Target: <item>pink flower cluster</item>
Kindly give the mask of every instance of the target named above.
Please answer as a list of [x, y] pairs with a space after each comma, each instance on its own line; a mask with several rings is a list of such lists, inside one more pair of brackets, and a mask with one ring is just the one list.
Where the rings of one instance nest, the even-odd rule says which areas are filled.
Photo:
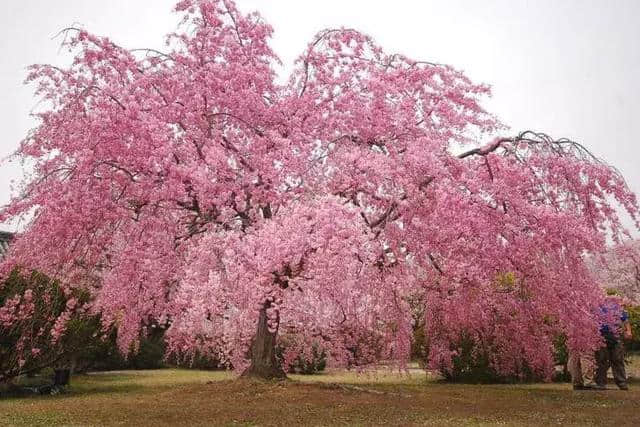
[[[371, 37], [347, 28], [320, 31], [299, 58], [287, 84], [277, 85], [273, 65], [280, 61], [268, 44], [272, 29], [257, 13], [241, 14], [230, 0], [181, 0], [175, 8], [183, 17], [181, 29], [167, 37], [167, 51], [127, 49], [82, 30], [68, 30], [66, 45], [77, 53], [70, 67], [33, 66], [29, 77], [48, 106], [38, 113], [39, 126], [24, 140], [17, 154], [35, 164], [35, 175], [0, 216], [0, 221], [35, 212], [27, 230], [16, 241], [1, 271], [22, 264], [91, 291], [106, 323], [118, 325], [120, 347], [127, 351], [145, 324], [167, 324], [171, 351], [206, 351], [242, 370], [261, 307], [268, 306], [268, 329], [295, 335], [298, 342], [324, 349], [335, 366], [363, 366], [381, 360], [407, 361], [412, 340], [412, 300], [423, 306], [431, 365], [446, 370], [463, 334], [491, 351], [493, 366], [502, 373], [518, 372], [524, 364], [542, 374], [550, 373], [552, 340], [559, 333], [567, 334], [572, 348], [595, 348], [600, 340], [594, 310], [603, 298], [597, 280], [585, 263], [585, 255], [605, 252], [607, 235], [619, 242], [624, 232], [615, 206], [620, 205], [637, 221], [638, 202], [617, 171], [594, 157], [579, 144], [527, 131], [511, 138], [494, 136], [503, 126], [480, 106], [489, 86], [474, 83], [453, 67], [386, 53]], [[64, 328], [63, 317], [53, 330], [54, 340]]]

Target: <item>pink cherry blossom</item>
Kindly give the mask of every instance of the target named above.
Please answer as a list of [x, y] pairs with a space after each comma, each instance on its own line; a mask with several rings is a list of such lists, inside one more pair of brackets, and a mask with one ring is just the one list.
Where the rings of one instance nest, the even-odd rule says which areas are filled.
[[[603, 297], [596, 278], [588, 268], [585, 255], [604, 253], [608, 235], [618, 242], [626, 235], [616, 209], [619, 205], [638, 223], [638, 203], [621, 175], [577, 143], [529, 131], [503, 138], [504, 126], [481, 106], [490, 87], [475, 83], [453, 67], [388, 53], [370, 37], [350, 28], [321, 30], [300, 56], [286, 85], [277, 85], [274, 65], [280, 61], [269, 45], [272, 29], [257, 13], [241, 14], [231, 0], [182, 0], [175, 9], [183, 17], [180, 29], [167, 37], [166, 52], [128, 49], [83, 30], [68, 29], [65, 45], [77, 54], [69, 68], [33, 65], [28, 78], [45, 102], [36, 128], [25, 138], [16, 155], [34, 164], [34, 174], [0, 215], [0, 220], [32, 215], [27, 228], [15, 241], [1, 272], [18, 265], [40, 270], [70, 286], [90, 290], [105, 322], [118, 326], [120, 347], [127, 351], [147, 324], [167, 325], [170, 352], [209, 352], [240, 371], [255, 365], [261, 337], [267, 350], [282, 332], [295, 337], [298, 347], [323, 349], [334, 366], [363, 367], [381, 360], [407, 362], [412, 336], [411, 298], [424, 307], [430, 365], [446, 370], [462, 333], [491, 349], [493, 366], [501, 373], [519, 372], [524, 364], [537, 373], [548, 375], [552, 368], [552, 339], [560, 332], [568, 335], [571, 348], [586, 350], [600, 345], [595, 309]], [[64, 329], [65, 314], [54, 327], [53, 340]], [[0, 321], [5, 322], [12, 300], [0, 309]]]

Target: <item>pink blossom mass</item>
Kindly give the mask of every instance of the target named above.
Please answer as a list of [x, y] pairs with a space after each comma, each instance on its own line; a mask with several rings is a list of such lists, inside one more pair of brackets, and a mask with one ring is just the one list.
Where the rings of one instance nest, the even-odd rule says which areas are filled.
[[[273, 30], [257, 13], [241, 14], [231, 0], [180, 0], [175, 9], [183, 20], [177, 32], [167, 36], [165, 50], [130, 50], [80, 29], [66, 28], [64, 46], [76, 54], [68, 68], [34, 64], [28, 77], [43, 100], [38, 126], [24, 139], [16, 155], [34, 164], [34, 174], [0, 215], [0, 222], [20, 216], [32, 218], [12, 246], [0, 272], [3, 276], [16, 266], [41, 271], [69, 286], [89, 290], [106, 326], [117, 326], [119, 347], [126, 352], [152, 324], [166, 327], [170, 353], [211, 353], [240, 373], [265, 377], [283, 376], [296, 352], [286, 353], [282, 361], [273, 352], [280, 336], [292, 336], [300, 351], [323, 348], [333, 366], [365, 367], [381, 360], [403, 367], [410, 357], [415, 303], [424, 315], [429, 367], [447, 370], [462, 334], [491, 350], [491, 364], [499, 373], [520, 373], [524, 368], [548, 378], [553, 368], [553, 338], [566, 333], [570, 348], [586, 351], [600, 346], [596, 309], [604, 295], [586, 257], [607, 252], [607, 241], [623, 242], [627, 235], [619, 216], [624, 211], [638, 227], [638, 202], [620, 174], [576, 142], [529, 131], [501, 137], [508, 129], [480, 105], [491, 90], [448, 65], [420, 61], [384, 51], [371, 37], [349, 28], [320, 31], [300, 56], [286, 84], [278, 84], [274, 68], [279, 60], [268, 44]], [[10, 309], [1, 308], [1, 322], [10, 322]], [[60, 335], [64, 318], [54, 330]]]

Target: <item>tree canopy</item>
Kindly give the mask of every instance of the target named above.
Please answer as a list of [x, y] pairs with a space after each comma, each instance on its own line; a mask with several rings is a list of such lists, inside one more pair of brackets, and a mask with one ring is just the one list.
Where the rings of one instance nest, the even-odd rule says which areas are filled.
[[453, 67], [385, 52], [371, 37], [349, 28], [321, 30], [299, 57], [286, 84], [278, 84], [274, 66], [280, 61], [268, 43], [273, 30], [258, 13], [242, 14], [231, 0], [182, 0], [175, 6], [183, 21], [177, 32], [166, 36], [166, 51], [126, 48], [81, 29], [65, 29], [65, 45], [76, 54], [71, 66], [34, 65], [28, 76], [47, 106], [37, 114], [40, 123], [23, 141], [16, 155], [30, 160], [35, 171], [22, 190], [0, 214], [0, 222], [21, 215], [33, 215], [4, 262], [4, 272], [17, 265], [40, 270], [67, 285], [90, 290], [104, 321], [118, 326], [120, 347], [127, 350], [147, 324], [166, 324], [170, 351], [207, 350], [241, 371], [262, 376], [284, 375], [274, 350], [279, 333], [293, 334], [301, 347], [325, 351], [331, 364], [357, 366], [381, 360], [405, 361], [410, 355], [413, 306], [423, 308], [430, 365], [447, 370], [462, 333], [493, 349], [491, 364], [500, 372], [519, 372], [523, 367], [546, 375], [551, 371], [553, 335], [566, 332], [573, 348], [593, 348], [600, 340], [593, 309], [603, 295], [583, 256], [605, 251], [608, 237], [620, 242], [625, 233], [618, 214], [620, 205], [638, 225], [638, 203], [619, 172], [591, 154], [579, 143], [529, 131], [512, 136], [499, 136], [506, 128], [480, 105], [490, 87], [475, 83]]

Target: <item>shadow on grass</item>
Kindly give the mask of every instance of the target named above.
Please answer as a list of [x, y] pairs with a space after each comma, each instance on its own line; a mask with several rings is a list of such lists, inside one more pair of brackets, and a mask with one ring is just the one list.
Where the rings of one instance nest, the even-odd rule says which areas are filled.
[[51, 394], [40, 394], [27, 391], [22, 387], [18, 387], [1, 394], [0, 396], [4, 401], [26, 399], [59, 399], [72, 398], [85, 395], [116, 394], [126, 394], [135, 392], [150, 393], [190, 383], [188, 380], [173, 382], [162, 382], [154, 383], [152, 374], [141, 375], [135, 374], [117, 373], [119, 374], [77, 375], [72, 377], [69, 385], [61, 389], [59, 393]]
[[[76, 397], [80, 395], [116, 394], [125, 394], [135, 392], [154, 392], [154, 389], [152, 389], [147, 386], [139, 384], [104, 384], [106, 385], [93, 386], [95, 385], [87, 386], [84, 385], [80, 386], [76, 386], [72, 385], [65, 393], [60, 395], [62, 397]], [[166, 386], [162, 388], [170, 388], [170, 386]]]
[[[134, 384], [112, 384], [114, 385], [94, 386], [77, 386], [71, 385], [55, 394], [41, 394], [32, 392], [20, 391], [14, 391], [0, 395], [0, 400], [7, 402], [14, 400], [32, 400], [55, 399], [64, 399], [87, 395], [114, 394], [126, 394], [134, 392], [145, 392], [146, 386]], [[152, 392], [155, 390], [146, 390], [146, 392]], [[169, 388], [172, 386], [166, 386], [165, 388]]]

